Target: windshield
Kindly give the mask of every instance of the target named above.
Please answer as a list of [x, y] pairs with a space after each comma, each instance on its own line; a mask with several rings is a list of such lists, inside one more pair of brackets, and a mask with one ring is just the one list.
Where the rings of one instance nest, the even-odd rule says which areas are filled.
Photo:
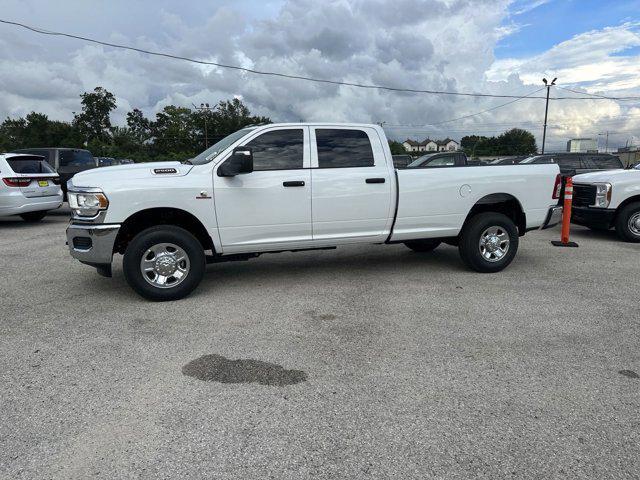
[[188, 162], [194, 165], [201, 165], [209, 162], [231, 145], [251, 131], [255, 129], [255, 127], [250, 127], [239, 130], [227, 136], [192, 159], [191, 158]]

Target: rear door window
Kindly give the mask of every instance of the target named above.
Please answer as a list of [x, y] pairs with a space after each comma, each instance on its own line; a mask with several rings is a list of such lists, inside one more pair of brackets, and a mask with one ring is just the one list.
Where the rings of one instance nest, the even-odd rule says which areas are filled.
[[89, 166], [95, 166], [95, 160], [93, 156], [88, 151], [80, 150], [59, 150], [59, 162], [61, 167], [70, 166], [76, 166], [80, 167]]
[[374, 156], [372, 147], [368, 135], [363, 130], [349, 129], [317, 129], [315, 130], [319, 168], [374, 167]]
[[55, 171], [45, 162], [43, 158], [34, 156], [19, 156], [7, 158], [7, 162], [13, 171], [18, 174], [44, 174], [55, 173]]

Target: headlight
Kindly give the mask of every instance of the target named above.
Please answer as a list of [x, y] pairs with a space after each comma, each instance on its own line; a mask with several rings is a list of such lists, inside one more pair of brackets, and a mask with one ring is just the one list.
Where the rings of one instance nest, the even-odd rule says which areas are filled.
[[607, 208], [610, 204], [612, 192], [612, 188], [611, 184], [607, 183], [602, 183], [600, 184], [596, 184], [597, 191], [596, 192], [595, 204], [592, 206], [599, 208]]
[[99, 211], [107, 209], [109, 204], [107, 197], [102, 193], [78, 193], [68, 192], [69, 207], [75, 211], [76, 215], [80, 216], [91, 217], [97, 215]]

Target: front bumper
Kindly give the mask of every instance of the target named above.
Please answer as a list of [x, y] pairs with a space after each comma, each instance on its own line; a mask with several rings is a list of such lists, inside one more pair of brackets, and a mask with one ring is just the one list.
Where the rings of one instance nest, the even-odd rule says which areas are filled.
[[111, 264], [113, 255], [113, 250], [117, 235], [121, 225], [119, 224], [84, 224], [70, 223], [66, 231], [67, 241], [71, 256], [83, 263], [98, 267]]
[[550, 228], [555, 226], [561, 222], [563, 213], [563, 206], [554, 206], [550, 207], [544, 222], [540, 228], [542, 230]]
[[575, 224], [589, 227], [593, 226], [595, 227], [610, 228], [614, 223], [616, 211], [612, 209], [585, 207], [572, 207], [571, 222]]

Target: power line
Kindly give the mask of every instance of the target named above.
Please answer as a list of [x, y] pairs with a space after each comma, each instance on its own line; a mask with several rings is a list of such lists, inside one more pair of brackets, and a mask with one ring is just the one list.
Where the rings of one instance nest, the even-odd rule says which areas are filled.
[[590, 92], [582, 92], [566, 87], [556, 85], [556, 87], [569, 92], [581, 95], [587, 95], [593, 97], [595, 99], [614, 100], [618, 101], [631, 100], [640, 100], [640, 96], [615, 97], [611, 97], [603, 95], [588, 93]]
[[532, 96], [545, 88], [543, 87], [528, 94], [523, 96], [518, 97], [513, 100], [500, 105], [478, 112], [460, 117], [455, 118], [435, 123], [428, 123], [424, 126], [437, 126], [469, 118], [483, 114], [503, 107], [514, 103], [521, 100], [528, 98], [537, 98]]
[[[319, 83], [396, 92], [472, 97], [495, 98], [511, 98], [520, 99], [524, 97], [514, 95], [504, 95], [462, 92], [457, 92], [403, 88], [379, 85], [314, 78], [305, 76], [258, 70], [215, 62], [194, 59], [169, 53], [157, 52], [121, 44], [106, 42], [87, 37], [61, 32], [51, 31], [17, 22], [0, 19], [0, 23], [17, 26], [39, 34], [64, 37], [115, 48], [133, 51], [149, 55], [185, 61], [202, 65], [214, 66], [258, 75], [300, 80]], [[591, 97], [556, 97], [552, 100], [595, 100]], [[543, 99], [547, 97], [529, 97]]]

